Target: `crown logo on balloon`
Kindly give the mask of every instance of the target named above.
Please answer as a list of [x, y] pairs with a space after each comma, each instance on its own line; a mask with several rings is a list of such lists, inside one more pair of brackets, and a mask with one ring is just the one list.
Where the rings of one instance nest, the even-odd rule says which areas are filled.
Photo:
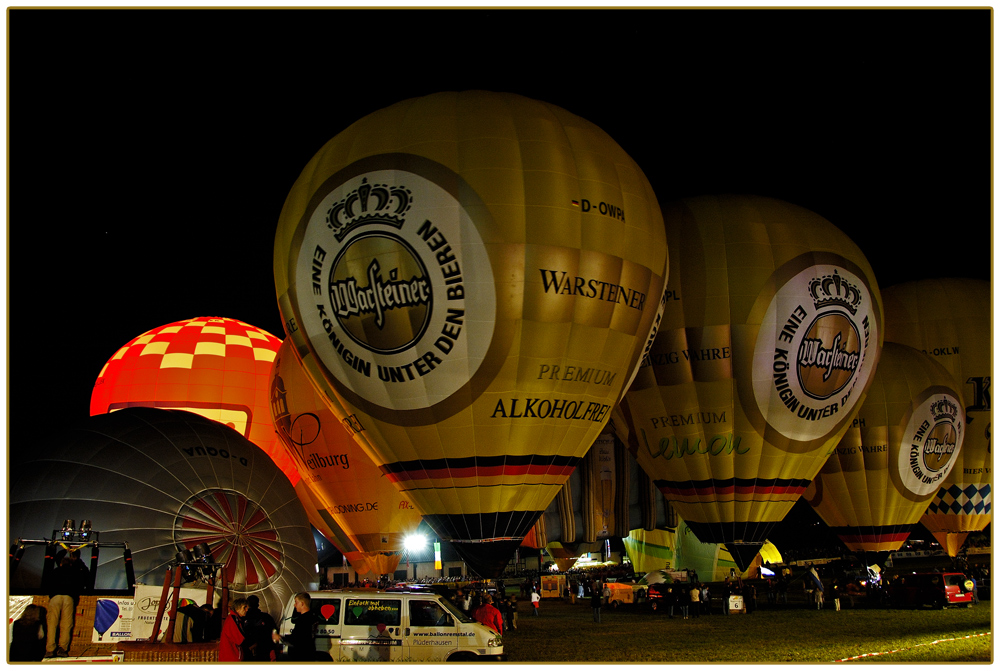
[[408, 188], [381, 184], [370, 184], [364, 177], [360, 186], [328, 209], [326, 219], [327, 226], [334, 231], [336, 240], [340, 242], [353, 230], [360, 227], [375, 224], [384, 224], [400, 229], [404, 223], [404, 215], [412, 205], [412, 193]]
[[833, 306], [843, 307], [853, 315], [857, 315], [857, 310], [862, 301], [862, 295], [859, 289], [838, 274], [835, 269], [833, 275], [826, 275], [812, 279], [809, 284], [809, 292], [817, 309], [821, 309]]
[[931, 403], [930, 410], [935, 422], [946, 420], [954, 422], [958, 415], [959, 409], [957, 405], [946, 398]]

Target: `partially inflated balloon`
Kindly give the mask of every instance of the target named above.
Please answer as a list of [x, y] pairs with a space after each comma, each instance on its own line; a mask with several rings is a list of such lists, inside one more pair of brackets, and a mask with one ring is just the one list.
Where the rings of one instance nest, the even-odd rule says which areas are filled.
[[925, 352], [951, 372], [960, 387], [965, 403], [966, 434], [964, 444], [955, 466], [931, 502], [921, 523], [932, 532], [952, 557], [956, 555], [969, 532], [984, 530], [992, 518], [991, 389], [992, 352], [990, 283], [982, 280], [960, 279], [932, 279], [901, 284], [885, 289], [886, 338]]
[[645, 345], [661, 298], [667, 270], [666, 243], [659, 208], [651, 187], [638, 166], [598, 127], [557, 107], [514, 95], [472, 91], [438, 94], [404, 101], [363, 118], [328, 142], [303, 171], [286, 200], [276, 234], [274, 270], [279, 306], [297, 355], [312, 379], [358, 426], [375, 462], [416, 505], [436, 533], [451, 541], [475, 571], [496, 576], [603, 427]]
[[[228, 584], [233, 594], [258, 594], [262, 609], [277, 617], [290, 597], [316, 583], [317, 550], [307, 519], [289, 481], [265, 453], [234, 430], [191, 412], [138, 407], [90, 417], [41, 449], [13, 456], [8, 497], [10, 539], [49, 537], [57, 520], [88, 518], [99, 532], [101, 543], [127, 542], [138, 582], [161, 585], [165, 570], [175, 559], [176, 553], [206, 543], [214, 560], [224, 564]], [[127, 589], [120, 554], [104, 551], [96, 578], [96, 589]], [[31, 566], [22, 566], [15, 576], [20, 589], [37, 588]]]
[[725, 543], [743, 569], [756, 554], [772, 526], [785, 516], [846, 430], [870, 382], [882, 340], [882, 312], [878, 290], [870, 266], [857, 246], [827, 220], [802, 208], [769, 198], [730, 196], [687, 199], [664, 209], [671, 260], [666, 306], [651, 352], [621, 404], [631, 420], [629, 445], [635, 449], [638, 462], [703, 542]]
[[962, 400], [952, 375], [930, 357], [907, 346], [885, 342], [872, 384], [855, 420], [803, 496], [850, 550], [888, 552], [900, 548], [931, 500], [960, 458], [965, 426]]
[[90, 410], [91, 415], [113, 412], [126, 407], [155, 407], [187, 410], [232, 427], [268, 454], [294, 485], [298, 483], [298, 472], [275, 434], [270, 415], [268, 394], [270, 370], [281, 340], [263, 330], [235, 319], [212, 317], [202, 317], [175, 322], [148, 331], [128, 342], [115, 353], [100, 372], [93, 389]]
[[271, 385], [272, 413], [279, 436], [296, 463], [304, 485], [322, 505], [323, 517], [331, 517], [337, 528], [344, 530], [357, 551], [343, 551], [359, 573], [363, 573], [357, 560], [362, 558], [364, 567], [381, 575], [393, 573], [404, 549], [404, 537], [415, 532], [421, 521], [420, 515], [411, 504], [382, 473], [353, 439], [349, 430], [334, 414], [317, 394], [291, 351], [290, 341], [285, 340], [273, 365]]

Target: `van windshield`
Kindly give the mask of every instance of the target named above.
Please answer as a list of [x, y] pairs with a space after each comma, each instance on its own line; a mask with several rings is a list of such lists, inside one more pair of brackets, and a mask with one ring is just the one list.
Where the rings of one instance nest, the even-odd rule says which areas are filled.
[[466, 615], [455, 605], [446, 599], [441, 598], [440, 602], [450, 614], [452, 614], [457, 621], [468, 623], [475, 622], [474, 619]]

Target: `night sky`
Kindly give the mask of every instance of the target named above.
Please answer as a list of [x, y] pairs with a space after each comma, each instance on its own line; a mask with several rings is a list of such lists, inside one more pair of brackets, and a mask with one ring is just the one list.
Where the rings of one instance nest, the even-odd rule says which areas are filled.
[[197, 316], [235, 317], [283, 337], [272, 272], [273, 243], [279, 212], [298, 173], [326, 141], [362, 116], [403, 99], [444, 90], [482, 89], [513, 92], [554, 103], [599, 125], [633, 157], [649, 178], [661, 202], [701, 194], [744, 193], [779, 198], [815, 211], [847, 233], [863, 249], [882, 287], [925, 277], [991, 278], [991, 16], [984, 10], [597, 10], [9, 10], [8, 429], [11, 454], [36, 448], [88, 414], [91, 388], [104, 363], [125, 343], [151, 328]]

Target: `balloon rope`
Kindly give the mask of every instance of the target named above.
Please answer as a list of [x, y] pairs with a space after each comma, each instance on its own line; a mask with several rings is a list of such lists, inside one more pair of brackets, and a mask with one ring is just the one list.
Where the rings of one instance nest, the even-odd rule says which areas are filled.
[[892, 654], [920, 647], [959, 640], [964, 640], [977, 637], [990, 636], [992, 632], [984, 632], [986, 633], [974, 634], [957, 638], [940, 639], [927, 643], [923, 643], [912, 646], [889, 651], [882, 652], [866, 653], [861, 655], [832, 661], [836, 662], [841, 662], [850, 661], [875, 656]]

